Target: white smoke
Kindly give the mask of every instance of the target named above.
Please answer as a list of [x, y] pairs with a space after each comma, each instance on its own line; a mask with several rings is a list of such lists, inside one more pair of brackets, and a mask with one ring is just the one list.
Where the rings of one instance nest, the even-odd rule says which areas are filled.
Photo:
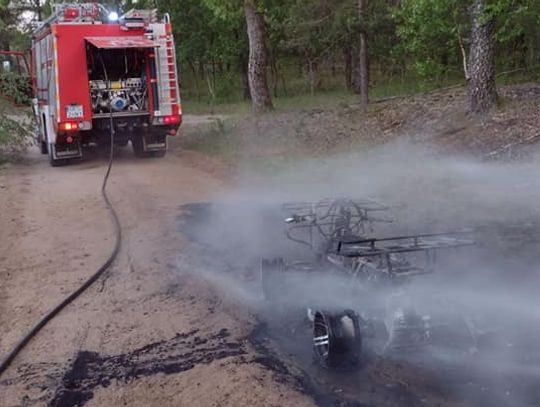
[[[540, 207], [540, 162], [496, 163], [443, 155], [402, 142], [397, 142], [373, 150], [323, 159], [310, 159], [299, 161], [269, 177], [242, 176], [236, 187], [221, 198], [220, 202], [209, 209], [206, 217], [196, 228], [196, 240], [208, 249], [205, 263], [196, 270], [236, 299], [256, 308], [265, 307], [260, 288], [260, 258], [281, 256], [287, 260], [310, 259], [310, 251], [285, 238], [283, 217], [279, 209], [282, 203], [293, 201], [315, 201], [328, 197], [372, 198], [393, 207], [392, 216], [397, 222], [374, 229], [374, 237], [382, 237], [405, 233], [425, 233], [451, 231], [472, 227], [488, 228], [474, 237], [482, 239], [476, 248], [441, 253], [440, 270], [436, 275], [413, 281], [407, 288], [419, 304], [429, 304], [434, 297], [444, 298], [453, 313], [462, 313], [478, 321], [478, 330], [493, 330], [502, 336], [503, 346], [485, 356], [477, 357], [474, 367], [487, 377], [502, 377], [517, 375], [525, 380], [540, 379], [540, 300], [538, 296], [540, 285], [539, 259]], [[383, 306], [384, 298], [375, 299], [379, 304], [368, 303], [351, 285], [350, 276], [331, 273], [299, 273], [290, 278], [281, 306], [294, 312], [310, 301], [317, 301], [319, 306], [352, 308], [361, 313], [365, 307]], [[441, 350], [432, 354], [433, 361], [444, 363], [453, 358]], [[511, 399], [518, 405], [527, 405], [528, 396], [521, 394], [515, 398]]]

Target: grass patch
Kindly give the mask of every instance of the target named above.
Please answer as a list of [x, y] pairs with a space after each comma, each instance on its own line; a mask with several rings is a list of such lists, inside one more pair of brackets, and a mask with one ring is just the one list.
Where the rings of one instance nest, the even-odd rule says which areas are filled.
[[219, 156], [225, 159], [233, 160], [234, 156], [235, 146], [237, 146], [238, 140], [236, 140], [228, 121], [218, 120], [203, 124], [194, 127], [185, 129], [183, 134], [185, 141], [185, 147], [192, 150], [211, 156]]
[[183, 98], [182, 105], [183, 114], [202, 115], [231, 115], [235, 114], [246, 115], [251, 113], [252, 109], [250, 101], [246, 101], [230, 103], [215, 103], [208, 101], [198, 101], [194, 99], [191, 100]]
[[[318, 109], [328, 109], [345, 107], [359, 102], [359, 95], [342, 89], [330, 87], [324, 90], [320, 90], [311, 95], [309, 91], [289, 96], [281, 96], [272, 98], [276, 112]], [[397, 78], [386, 80], [375, 80], [370, 90], [370, 97], [372, 101], [388, 97], [410, 95], [434, 90], [463, 83], [463, 79], [458, 76], [437, 80], [430, 81], [414, 76], [405, 79]], [[188, 114], [202, 115], [206, 114], [211, 115], [219, 114], [226, 115], [239, 115], [244, 116], [252, 113], [251, 102], [242, 100], [224, 103], [213, 102], [207, 98], [196, 100], [185, 96], [183, 102], [183, 113]]]
[[[357, 103], [359, 96], [345, 89], [345, 81], [342, 67], [338, 65], [334, 71], [327, 66], [322, 66], [320, 71], [316, 74], [316, 91], [311, 93], [310, 81], [304, 67], [295, 60], [285, 60], [280, 66], [279, 80], [274, 84], [275, 79], [269, 72], [268, 78], [270, 91], [277, 91], [277, 95], [273, 99], [276, 110], [295, 110], [337, 107]], [[251, 114], [251, 102], [243, 99], [243, 87], [240, 74], [232, 72], [216, 73], [211, 92], [208, 83], [193, 75], [190, 69], [183, 69], [182, 93], [184, 100], [184, 111], [188, 114], [235, 114], [246, 115]], [[459, 65], [442, 74], [431, 77], [422, 76], [414, 69], [390, 73], [374, 68], [371, 73], [370, 97], [372, 101], [395, 96], [411, 95], [432, 91], [450, 86], [465, 84], [464, 76]], [[540, 71], [535, 67], [513, 69], [498, 66], [497, 85], [510, 85], [540, 80]]]

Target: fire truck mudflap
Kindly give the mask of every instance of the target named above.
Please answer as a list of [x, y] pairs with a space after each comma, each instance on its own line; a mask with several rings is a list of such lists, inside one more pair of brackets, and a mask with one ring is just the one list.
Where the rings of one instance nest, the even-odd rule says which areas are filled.
[[124, 146], [131, 142], [135, 154], [140, 157], [163, 156], [167, 149], [167, 136], [175, 136], [181, 123], [181, 109], [174, 43], [168, 15], [159, 23], [153, 10], [140, 10], [128, 12], [116, 22], [106, 22], [104, 7], [94, 3], [55, 5], [54, 13], [33, 35], [32, 59], [35, 100], [34, 107], [40, 130], [38, 137], [44, 154], [48, 152], [52, 165], [65, 164], [82, 157], [83, 146], [90, 144], [105, 144], [110, 142], [112, 126], [116, 145]]

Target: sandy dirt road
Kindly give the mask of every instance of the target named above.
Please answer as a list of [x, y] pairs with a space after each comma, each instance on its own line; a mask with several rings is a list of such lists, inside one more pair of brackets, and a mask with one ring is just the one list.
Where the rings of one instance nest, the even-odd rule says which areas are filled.
[[[122, 252], [110, 271], [47, 326], [29, 345], [0, 379], [0, 406], [199, 406], [312, 405], [313, 401], [288, 378], [269, 369], [269, 360], [257, 353], [248, 339], [255, 322], [253, 316], [231, 298], [225, 298], [213, 287], [176, 262], [186, 240], [178, 231], [177, 218], [182, 204], [209, 200], [228, 187], [221, 171], [193, 153], [183, 151], [173, 144], [165, 159], [143, 160], [134, 158], [129, 148], [119, 151], [109, 183], [110, 197], [118, 211], [123, 228]], [[23, 162], [0, 170], [0, 355], [4, 356], [41, 316], [82, 283], [108, 256], [112, 247], [112, 225], [98, 193], [106, 165], [106, 152], [90, 152], [84, 162], [75, 166], [53, 168], [34, 148]]]
[[[245, 251], [260, 263], [260, 247], [283, 238], [281, 229], [276, 237], [267, 223], [277, 224], [266, 206], [251, 208], [242, 200], [255, 190], [242, 191], [245, 174], [237, 174], [236, 181], [229, 166], [201, 154], [181, 148], [185, 140], [172, 138], [169, 152], [164, 159], [136, 159], [129, 148], [118, 149], [108, 189], [123, 226], [123, 239], [120, 255], [109, 272], [49, 324], [18, 357], [6, 373], [0, 377], [0, 407], [33, 406], [69, 407], [78, 406], [313, 406], [365, 407], [514, 405], [537, 406], [539, 398], [535, 373], [484, 375], [483, 359], [466, 356], [461, 364], [440, 364], [427, 358], [404, 359], [378, 356], [368, 350], [357, 372], [326, 371], [313, 363], [310, 332], [303, 309], [275, 307], [261, 298], [251, 299], [251, 293], [260, 289], [259, 274], [244, 267]], [[0, 358], [46, 313], [82, 283], [106, 260], [113, 246], [113, 229], [99, 192], [106, 168], [108, 151], [87, 150], [85, 161], [75, 166], [51, 168], [47, 159], [34, 149], [20, 163], [0, 168]], [[189, 127], [208, 123], [213, 118], [199, 117], [186, 120]], [[249, 174], [259, 191], [267, 187], [266, 179]], [[524, 402], [512, 404], [509, 395]], [[227, 202], [232, 195], [238, 202]]]

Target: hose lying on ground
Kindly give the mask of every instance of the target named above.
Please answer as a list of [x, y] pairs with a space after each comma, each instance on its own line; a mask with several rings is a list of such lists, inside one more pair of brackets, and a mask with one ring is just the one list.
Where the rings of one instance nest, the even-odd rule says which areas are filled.
[[111, 129], [111, 140], [109, 160], [107, 170], [104, 177], [101, 189], [101, 193], [106, 206], [110, 214], [114, 228], [115, 238], [115, 242], [113, 250], [106, 262], [88, 279], [75, 291], [66, 298], [39, 321], [14, 347], [0, 364], [0, 376], [4, 373], [16, 357], [39, 332], [46, 325], [68, 305], [72, 302], [91, 286], [109, 268], [116, 258], [119, 251], [122, 237], [120, 223], [117, 215], [107, 195], [106, 188], [112, 166], [114, 153], [114, 130], [112, 116], [111, 117], [110, 127]]

